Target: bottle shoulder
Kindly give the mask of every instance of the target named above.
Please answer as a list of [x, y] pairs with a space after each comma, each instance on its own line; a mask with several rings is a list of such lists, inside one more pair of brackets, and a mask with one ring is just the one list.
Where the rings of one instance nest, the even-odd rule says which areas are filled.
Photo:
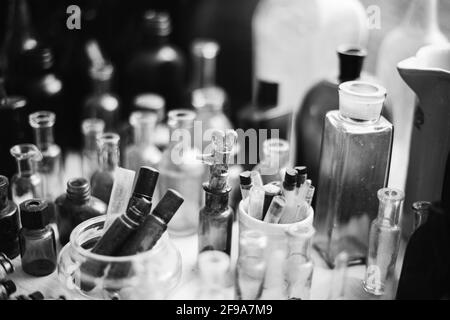
[[18, 211], [18, 207], [17, 206], [13, 201], [9, 200], [5, 208], [0, 211], [0, 219], [8, 217], [15, 215]]
[[393, 125], [386, 119], [382, 116], [380, 116], [379, 120], [373, 123], [366, 123], [343, 119], [340, 114], [338, 110], [333, 110], [326, 113], [325, 122], [330, 125], [326, 126], [326, 128], [330, 126], [334, 127], [337, 131], [353, 133], [354, 134], [362, 134], [374, 132], [389, 132], [393, 130]]
[[55, 236], [54, 233], [53, 228], [48, 225], [47, 226], [41, 229], [33, 230], [35, 229], [28, 229], [23, 227], [20, 231], [21, 236], [31, 240], [43, 240], [51, 238]]

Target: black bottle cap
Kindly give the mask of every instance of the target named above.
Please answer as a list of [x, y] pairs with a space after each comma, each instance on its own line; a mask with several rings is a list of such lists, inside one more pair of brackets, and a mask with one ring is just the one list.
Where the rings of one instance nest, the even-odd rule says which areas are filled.
[[25, 228], [34, 230], [41, 229], [48, 225], [50, 218], [50, 209], [47, 202], [45, 200], [37, 199], [32, 199], [25, 201], [20, 204], [20, 213], [22, 225]]
[[11, 280], [6, 280], [8, 281], [1, 282], [1, 284], [5, 289], [8, 295], [10, 295], [14, 293], [17, 289], [15, 283]]
[[299, 188], [306, 180], [307, 171], [307, 167], [305, 166], [298, 166], [294, 168], [297, 172], [297, 178], [296, 187]]
[[169, 36], [172, 30], [171, 21], [169, 14], [165, 12], [160, 12], [152, 10], [149, 10], [144, 13], [143, 20], [143, 24], [146, 32], [152, 35], [161, 36]]
[[367, 52], [364, 48], [354, 45], [343, 45], [338, 48], [337, 51], [339, 59], [340, 71], [339, 78], [339, 82], [344, 82], [358, 79], [360, 77], [363, 65]]
[[157, 217], [163, 220], [167, 225], [182, 204], [184, 200], [180, 193], [172, 189], [168, 189], [164, 196], [159, 202], [155, 208], [152, 214]]
[[134, 194], [148, 198], [152, 198], [155, 190], [159, 175], [159, 171], [153, 168], [144, 166], [140, 167], [137, 180], [134, 189]]
[[257, 88], [256, 103], [258, 107], [264, 107], [262, 108], [272, 107], [276, 106], [278, 103], [278, 83], [268, 82], [262, 80], [258, 80]]
[[297, 171], [294, 169], [287, 169], [286, 171], [284, 180], [283, 185], [286, 189], [286, 187], [291, 187], [296, 186], [297, 180]]
[[44, 300], [44, 296], [40, 291], [37, 291], [32, 293], [28, 297], [32, 300]]
[[251, 177], [251, 172], [249, 171], [245, 171], [240, 174], [240, 184], [246, 186], [250, 185], [252, 184]]

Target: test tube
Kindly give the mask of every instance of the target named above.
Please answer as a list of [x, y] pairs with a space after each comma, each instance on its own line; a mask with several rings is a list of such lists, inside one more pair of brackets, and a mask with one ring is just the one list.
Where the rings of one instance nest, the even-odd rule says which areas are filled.
[[263, 214], [263, 209], [265, 193], [263, 187], [254, 185], [251, 189], [249, 195], [249, 197], [248, 214], [252, 217], [259, 220], [262, 220]]
[[283, 211], [286, 205], [286, 201], [284, 197], [282, 196], [276, 196], [274, 197], [273, 197], [272, 201], [269, 207], [266, 215], [264, 219], [265, 222], [269, 223], [278, 224], [283, 213]]
[[263, 221], [265, 217], [273, 198], [278, 195], [282, 195], [282, 191], [280, 187], [270, 183], [265, 185], [264, 184], [263, 188], [265, 192], [264, 202], [263, 209]]
[[311, 205], [315, 190], [315, 187], [311, 185], [310, 185], [306, 192], [305, 199], [306, 202], [310, 207]]
[[250, 189], [251, 189], [253, 185], [252, 182], [251, 175], [250, 171], [245, 171], [240, 174], [240, 187], [242, 198], [242, 199], [246, 199], [249, 195]]
[[349, 258], [347, 252], [343, 251], [336, 256], [334, 265], [335, 265], [332, 276], [329, 295], [329, 300], [343, 300], [345, 296], [345, 286], [347, 279], [348, 262]]
[[296, 215], [297, 211], [296, 198], [296, 192], [295, 187], [296, 189], [297, 174], [296, 170], [292, 169], [287, 169], [285, 174], [285, 178], [283, 182], [283, 194], [286, 200], [286, 206], [283, 214], [279, 222], [284, 224], [293, 223], [297, 221]]
[[298, 166], [294, 168], [297, 172], [297, 177], [296, 190], [297, 195], [302, 184], [306, 181], [307, 177], [307, 167], [305, 166]]
[[263, 183], [261, 175], [258, 171], [251, 171], [250, 174], [252, 183], [254, 186], [258, 186], [262, 187], [263, 185]]

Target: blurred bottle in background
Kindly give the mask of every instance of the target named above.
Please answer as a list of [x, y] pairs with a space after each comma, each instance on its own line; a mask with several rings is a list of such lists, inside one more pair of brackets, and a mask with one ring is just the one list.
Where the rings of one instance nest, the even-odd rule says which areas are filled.
[[83, 177], [90, 181], [93, 174], [95, 172], [99, 169], [98, 150], [97, 142], [100, 137], [104, 132], [105, 124], [103, 120], [94, 118], [90, 118], [83, 121], [81, 128], [84, 138], [84, 142], [82, 152], [82, 171]]
[[414, 121], [415, 108], [411, 107], [415, 104], [415, 94], [401, 79], [397, 70], [397, 64], [401, 61], [415, 55], [419, 48], [428, 44], [446, 43], [447, 39], [439, 28], [438, 17], [438, 0], [415, 0], [410, 2], [409, 7], [400, 25], [387, 34], [380, 46], [376, 74], [389, 93], [388, 98], [388, 120], [392, 122], [395, 128], [392, 153], [391, 172], [389, 183], [389, 187], [398, 188], [404, 190], [407, 176], [409, 159], [412, 129]]

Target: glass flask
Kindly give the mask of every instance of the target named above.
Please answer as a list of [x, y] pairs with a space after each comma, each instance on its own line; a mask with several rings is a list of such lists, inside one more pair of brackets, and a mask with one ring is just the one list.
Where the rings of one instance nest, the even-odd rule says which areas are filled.
[[[72, 232], [70, 241], [61, 251], [58, 258], [58, 273], [61, 283], [76, 297], [83, 299], [125, 299], [129, 300], [146, 299], [166, 299], [179, 282], [181, 277], [181, 255], [165, 232], [162, 237], [152, 249], [135, 255], [119, 257], [106, 256], [92, 253], [91, 250], [104, 233], [103, 227], [106, 217], [100, 216], [88, 220], [80, 224]], [[102, 270], [122, 269], [126, 268], [129, 272], [125, 274], [105, 274], [101, 277], [96, 278], [84, 273], [80, 267], [85, 263], [92, 264]], [[94, 290], [84, 291], [80, 288], [81, 280], [88, 281], [91, 285], [86, 287]]]
[[210, 167], [209, 174], [210, 172], [209, 181], [203, 184], [203, 188], [205, 191], [205, 206], [200, 210], [198, 234], [199, 253], [209, 250], [215, 250], [224, 252], [230, 255], [231, 251], [232, 227], [234, 218], [232, 209], [229, 205], [229, 201], [231, 189], [229, 182], [229, 164], [237, 138], [237, 134], [234, 130], [226, 131], [215, 130], [212, 135], [212, 153], [203, 159]]
[[321, 152], [316, 208], [316, 214], [314, 224], [317, 232], [315, 246], [328, 264], [332, 266], [337, 254], [343, 251], [348, 252], [350, 264], [364, 264], [367, 255], [368, 239], [370, 223], [376, 218], [378, 205], [375, 192], [386, 186], [389, 172], [389, 164], [392, 140], [393, 127], [385, 118], [380, 115], [387, 91], [379, 85], [360, 81], [343, 82], [339, 87], [339, 109], [327, 113], [325, 120]]
[[253, 170], [260, 172], [264, 184], [266, 184], [275, 181], [283, 181], [284, 177], [284, 172], [288, 164], [289, 160], [289, 144], [286, 140], [280, 139], [269, 139], [263, 142], [263, 152], [264, 156], [261, 161]]
[[11, 148], [10, 153], [17, 160], [18, 172], [12, 177], [11, 181], [12, 199], [16, 205], [20, 205], [25, 200], [36, 198], [44, 198], [44, 190], [43, 179], [41, 175], [37, 170], [37, 163], [42, 160], [42, 155], [37, 147], [32, 144], [20, 144], [22, 145], [17, 145]]
[[84, 142], [82, 152], [82, 171], [83, 177], [89, 180], [91, 179], [93, 173], [99, 169], [98, 150], [97, 141], [104, 132], [105, 124], [103, 120], [95, 118], [90, 118], [84, 120], [81, 127], [84, 139]]
[[91, 183], [92, 195], [97, 198], [108, 204], [110, 197], [114, 181], [114, 174], [116, 169], [119, 165], [120, 152], [119, 151], [119, 144], [120, 138], [118, 134], [112, 133], [103, 133], [98, 140], [98, 149], [99, 169], [91, 176]]
[[239, 236], [239, 254], [236, 269], [235, 298], [238, 300], [256, 300], [261, 297], [263, 289], [267, 263], [266, 262], [268, 239], [261, 231], [255, 230], [248, 230], [240, 232]]
[[370, 231], [369, 248], [367, 266], [364, 284], [364, 289], [368, 292], [374, 295], [383, 295], [388, 285], [388, 282], [393, 280], [396, 261], [400, 243], [400, 233], [399, 220], [405, 195], [403, 191], [397, 189], [383, 188], [378, 191], [379, 207], [378, 216], [372, 223]]
[[39, 111], [29, 115], [29, 122], [34, 131], [35, 142], [43, 157], [41, 162], [39, 162], [38, 170], [43, 178], [44, 188], [45, 193], [44, 197], [49, 203], [50, 206], [56, 198], [62, 193], [63, 189], [62, 185], [63, 177], [63, 167], [61, 148], [54, 143], [54, 137], [53, 130], [56, 119], [55, 113], [47, 111]]
[[125, 155], [125, 168], [138, 172], [141, 166], [149, 166], [154, 168], [158, 168], [162, 155], [160, 150], [154, 145], [154, 136], [157, 119], [157, 115], [153, 113], [134, 111], [129, 118], [129, 122], [133, 129], [134, 137], [134, 143], [126, 148]]
[[168, 227], [170, 234], [182, 236], [196, 233], [198, 229], [199, 215], [202, 199], [202, 185], [205, 169], [205, 165], [197, 158], [199, 154], [199, 150], [194, 148], [192, 144], [192, 133], [195, 117], [195, 112], [188, 110], [179, 109], [170, 111], [168, 115], [168, 122], [171, 132], [171, 139], [169, 147], [163, 152], [162, 159], [160, 163], [160, 172], [158, 188], [161, 190], [173, 189], [181, 193], [185, 200], [178, 212], [170, 222]]
[[[339, 104], [338, 88], [339, 84], [348, 81], [360, 79], [362, 68], [367, 52], [364, 48], [353, 45], [340, 45], [337, 50], [337, 55], [339, 58], [339, 73], [337, 77], [324, 79], [316, 84], [310, 89], [306, 93], [295, 119], [296, 145], [296, 165], [305, 165], [308, 169], [308, 176], [315, 184], [318, 180], [320, 155], [320, 150], [325, 116], [327, 112], [332, 110]], [[367, 76], [363, 74], [362, 78], [368, 82]]]
[[226, 283], [229, 275], [230, 263], [230, 259], [229, 255], [221, 251], [216, 251], [212, 250], [200, 253], [198, 259], [198, 267], [200, 275], [200, 286], [196, 296], [196, 300], [227, 300]]
[[315, 231], [313, 227], [300, 227], [294, 223], [287, 229], [288, 243], [288, 251], [286, 272], [288, 299], [296, 300], [309, 300], [311, 293], [311, 287], [314, 265], [311, 256], [312, 241]]
[[105, 131], [111, 131], [113, 132], [117, 130], [120, 113], [120, 104], [118, 99], [111, 91], [111, 84], [114, 72], [114, 66], [111, 64], [105, 62], [99, 65], [94, 64], [90, 69], [89, 74], [92, 84], [92, 92], [87, 98], [84, 103], [84, 111], [83, 109], [84, 118], [95, 118], [102, 119], [105, 123]]

